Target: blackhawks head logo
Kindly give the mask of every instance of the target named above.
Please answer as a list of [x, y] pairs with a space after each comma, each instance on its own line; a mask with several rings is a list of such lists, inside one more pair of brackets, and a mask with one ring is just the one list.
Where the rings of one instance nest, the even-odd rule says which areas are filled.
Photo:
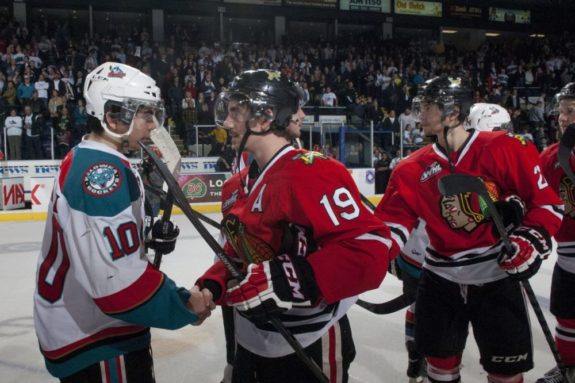
[[222, 223], [222, 229], [226, 238], [236, 252], [246, 264], [254, 263], [258, 264], [262, 262], [273, 258], [275, 253], [269, 244], [246, 231], [244, 225], [237, 216], [230, 214], [225, 217]]
[[569, 216], [571, 218], [575, 218], [575, 192], [573, 183], [569, 177], [563, 176], [559, 185], [559, 195], [564, 204], [565, 210], [565, 216]]
[[[467, 192], [456, 195], [442, 197], [440, 204], [442, 217], [446, 220], [451, 229], [461, 229], [470, 232], [474, 230], [481, 224], [487, 221], [491, 218], [488, 211], [486, 202], [481, 197], [474, 193]], [[492, 182], [484, 182], [489, 195], [492, 200], [497, 200], [499, 196], [499, 192], [497, 186]]]

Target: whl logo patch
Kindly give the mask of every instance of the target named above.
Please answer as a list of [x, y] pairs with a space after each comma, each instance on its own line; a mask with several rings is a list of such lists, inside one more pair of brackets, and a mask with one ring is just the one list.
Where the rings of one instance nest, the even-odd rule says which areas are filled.
[[201, 179], [197, 178], [190, 179], [190, 181], [183, 185], [182, 190], [186, 198], [197, 198], [204, 197], [207, 193], [207, 186]]

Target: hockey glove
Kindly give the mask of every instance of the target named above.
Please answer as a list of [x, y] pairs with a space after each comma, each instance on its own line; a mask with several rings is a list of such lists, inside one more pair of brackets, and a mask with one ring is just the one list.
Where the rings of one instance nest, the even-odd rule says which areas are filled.
[[506, 271], [510, 277], [519, 280], [526, 280], [535, 274], [541, 266], [542, 260], [547, 258], [551, 252], [552, 245], [550, 236], [544, 228], [520, 226], [513, 231], [509, 237], [513, 250], [510, 254], [504, 250], [498, 260], [500, 267]]
[[170, 221], [157, 220], [154, 224], [152, 228], [152, 237], [148, 244], [149, 248], [161, 253], [162, 254], [169, 254], [174, 250], [175, 246], [176, 240], [179, 234], [179, 228]]
[[[493, 202], [498, 212], [502, 219], [504, 226], [508, 234], [516, 228], [520, 226], [524, 216], [526, 213], [526, 207], [524, 202], [516, 195], [510, 195], [503, 200]], [[499, 233], [494, 224], [493, 228], [495, 236], [500, 237]]]
[[249, 264], [245, 278], [238, 285], [228, 290], [226, 297], [227, 304], [235, 307], [255, 324], [262, 324], [267, 322], [272, 318], [293, 307], [309, 307], [316, 303], [319, 296], [319, 290], [315, 282], [313, 271], [310, 265], [305, 258], [300, 256], [292, 257], [286, 254], [282, 254], [268, 261], [257, 264]]

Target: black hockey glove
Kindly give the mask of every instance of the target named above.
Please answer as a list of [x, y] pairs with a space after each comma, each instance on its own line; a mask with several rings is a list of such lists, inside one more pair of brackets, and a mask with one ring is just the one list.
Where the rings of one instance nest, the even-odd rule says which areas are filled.
[[170, 221], [165, 221], [159, 220], [154, 223], [152, 230], [152, 237], [148, 244], [149, 248], [161, 253], [162, 254], [169, 254], [174, 250], [175, 246], [176, 240], [179, 234], [179, 228]]
[[236, 307], [239, 311], [256, 324], [262, 324], [267, 322], [272, 318], [293, 307], [311, 307], [318, 301], [319, 293], [311, 266], [304, 257], [298, 256], [292, 257], [286, 254], [281, 254], [273, 259], [257, 264], [249, 264], [247, 274], [243, 280], [235, 287], [228, 289], [226, 296], [226, 301], [228, 305]]
[[541, 227], [532, 227], [520, 226], [513, 231], [509, 237], [513, 250], [510, 254], [504, 250], [498, 260], [500, 267], [506, 271], [510, 277], [519, 280], [526, 280], [535, 274], [539, 269], [543, 260], [547, 258], [551, 252], [552, 246], [551, 238], [545, 229]]
[[[524, 216], [526, 213], [526, 207], [524, 202], [516, 195], [510, 195], [503, 200], [493, 202], [502, 220], [507, 233], [512, 232], [516, 228], [520, 226]], [[493, 226], [494, 234], [498, 237], [500, 236], [494, 224]]]

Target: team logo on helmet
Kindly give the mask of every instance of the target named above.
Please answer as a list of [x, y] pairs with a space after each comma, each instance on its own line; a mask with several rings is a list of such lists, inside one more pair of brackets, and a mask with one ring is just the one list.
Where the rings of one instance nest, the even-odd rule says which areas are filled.
[[126, 73], [118, 66], [110, 66], [110, 72], [108, 73], [108, 77], [115, 78], [122, 78], [126, 76]]
[[268, 76], [268, 80], [273, 81], [273, 80], [278, 81], [281, 79], [281, 72], [277, 71], [267, 71]]
[[120, 171], [116, 166], [110, 163], [98, 163], [93, 165], [84, 173], [83, 180], [83, 184], [84, 190], [88, 192], [90, 195], [98, 197], [108, 195], [116, 191], [119, 187], [122, 179]]

